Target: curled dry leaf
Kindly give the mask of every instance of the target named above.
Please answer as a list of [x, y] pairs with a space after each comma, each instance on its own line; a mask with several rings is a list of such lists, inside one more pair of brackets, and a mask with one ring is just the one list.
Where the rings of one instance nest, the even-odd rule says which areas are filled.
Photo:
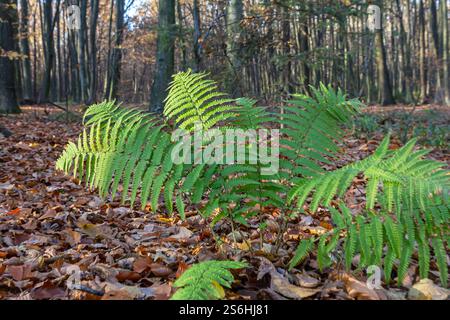
[[368, 288], [366, 284], [356, 279], [350, 275], [346, 273], [339, 275], [340, 280], [344, 282], [346, 290], [351, 297], [358, 300], [381, 300], [375, 290]]

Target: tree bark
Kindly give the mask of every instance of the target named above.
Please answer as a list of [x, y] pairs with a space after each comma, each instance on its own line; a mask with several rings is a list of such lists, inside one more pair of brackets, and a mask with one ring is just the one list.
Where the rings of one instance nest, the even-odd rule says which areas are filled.
[[381, 28], [375, 31], [375, 61], [377, 66], [378, 82], [379, 97], [379, 101], [381, 105], [387, 105], [396, 103], [392, 94], [392, 89], [387, 64], [386, 56], [386, 52], [383, 40], [383, 24], [381, 21]]
[[193, 20], [194, 28], [193, 39], [194, 45], [193, 43], [194, 55], [194, 71], [197, 72], [201, 70], [202, 68], [202, 47], [200, 42], [201, 40], [201, 24], [198, 0], [193, 0]]
[[175, 0], [159, 0], [159, 15], [157, 40], [156, 67], [153, 84], [151, 90], [149, 111], [156, 113], [162, 113], [163, 109], [164, 101], [167, 95], [167, 89], [171, 80], [171, 77], [174, 71], [174, 36], [175, 14]]
[[419, 60], [420, 82], [420, 95], [419, 99], [420, 103], [425, 103], [427, 96], [426, 90], [427, 86], [426, 69], [426, 43], [425, 36], [426, 38], [425, 29], [425, 12], [423, 0], [420, 0], [419, 5], [419, 29], [420, 27], [419, 34]]
[[[45, 68], [41, 92], [39, 98], [39, 102], [48, 101], [50, 91], [51, 87], [51, 76], [53, 71], [55, 54], [54, 48], [54, 44], [53, 33], [55, 24], [53, 19], [52, 0], [45, 0], [43, 8], [44, 13], [43, 30], [44, 53], [45, 59]], [[56, 5], [57, 10], [55, 15], [59, 15], [59, 8], [60, 0], [57, 0]]]
[[107, 95], [108, 100], [113, 100], [117, 98], [118, 90], [118, 85], [120, 81], [120, 73], [122, 57], [122, 48], [121, 48], [123, 37], [124, 20], [125, 0], [116, 0], [115, 3], [116, 16], [115, 27], [115, 36], [114, 47], [112, 51], [110, 80], [109, 91]]
[[27, 0], [20, 0], [20, 25], [19, 30], [20, 40], [19, 44], [22, 57], [21, 59], [22, 77], [22, 97], [24, 101], [28, 101], [32, 100], [33, 93], [32, 92], [32, 82], [31, 65], [30, 56], [28, 25], [28, 17], [29, 13]]
[[240, 77], [237, 72], [242, 72], [242, 55], [241, 40], [242, 32], [240, 24], [244, 16], [243, 11], [243, 5], [242, 0], [231, 0], [227, 8], [227, 47], [227, 56], [229, 60], [229, 68], [227, 86], [230, 93], [234, 96], [242, 95], [242, 86], [238, 84]]
[[90, 47], [90, 51], [89, 62], [91, 75], [90, 76], [90, 84], [89, 97], [87, 103], [90, 104], [94, 103], [96, 100], [96, 94], [98, 81], [97, 74], [97, 52], [96, 39], [97, 23], [99, 11], [99, 0], [91, 0], [90, 23], [90, 35], [89, 39]]
[[17, 11], [13, 0], [0, 0], [0, 78], [0, 113], [20, 113], [20, 109], [17, 102], [15, 87], [15, 81], [14, 77], [15, 73], [15, 68], [14, 61], [7, 55], [14, 50], [14, 45], [15, 41], [14, 36], [14, 23], [16, 23]]
[[449, 33], [448, 14], [447, 1], [441, 0], [440, 10], [440, 14], [442, 23], [442, 54], [443, 52], [442, 60], [443, 82], [443, 86], [445, 98], [445, 104], [450, 107], [450, 90], [449, 67], [449, 52], [450, 48], [449, 43]]
[[86, 40], [85, 36], [86, 32], [86, 26], [87, 4], [87, 0], [82, 0], [79, 2], [80, 6], [80, 27], [77, 33], [77, 40], [78, 62], [81, 100], [86, 103], [88, 99], [88, 93], [87, 91], [88, 87], [86, 59]]

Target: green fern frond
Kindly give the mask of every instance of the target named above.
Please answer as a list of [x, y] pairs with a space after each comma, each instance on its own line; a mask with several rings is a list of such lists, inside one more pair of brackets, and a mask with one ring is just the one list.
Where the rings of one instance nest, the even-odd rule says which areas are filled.
[[313, 242], [310, 238], [306, 240], [302, 240], [298, 246], [295, 252], [294, 256], [291, 260], [289, 264], [289, 271], [293, 269], [296, 266], [306, 257], [313, 247]]
[[192, 266], [183, 273], [174, 283], [174, 287], [179, 288], [171, 298], [173, 300], [205, 300], [222, 299], [223, 297], [221, 291], [223, 287], [230, 288], [234, 279], [229, 269], [239, 269], [244, 268], [248, 265], [242, 262], [230, 261], [218, 261], [212, 260], [199, 263]]
[[235, 116], [234, 107], [230, 104], [234, 101], [228, 98], [224, 98], [226, 94], [218, 92], [216, 83], [214, 81], [205, 79], [207, 75], [206, 73], [193, 73], [189, 71], [176, 74], [169, 88], [168, 96], [165, 101], [164, 114], [168, 119], [173, 119], [178, 126], [189, 131], [193, 130], [196, 123], [201, 124], [201, 129], [206, 131], [219, 123]]

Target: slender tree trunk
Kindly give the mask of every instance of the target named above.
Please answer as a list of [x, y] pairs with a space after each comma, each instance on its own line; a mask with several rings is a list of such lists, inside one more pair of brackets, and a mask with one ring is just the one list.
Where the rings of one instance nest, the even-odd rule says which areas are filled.
[[[401, 86], [402, 90], [404, 94], [403, 98], [406, 103], [411, 103], [413, 99], [412, 100], [411, 84], [410, 50], [408, 42], [408, 34], [405, 28], [405, 20], [403, 12], [401, 7], [400, 0], [396, 0], [397, 10], [399, 15], [400, 37], [400, 49], [402, 60], [402, 72], [403, 76]], [[409, 17], [409, 13], [405, 15]], [[409, 5], [407, 9], [409, 11]], [[409, 18], [407, 20], [409, 24]], [[409, 31], [409, 25], [408, 26]]]
[[17, 102], [15, 87], [15, 68], [14, 61], [8, 56], [8, 52], [12, 53], [14, 49], [14, 45], [15, 41], [14, 36], [14, 24], [16, 23], [17, 15], [16, 7], [12, 5], [16, 2], [12, 0], [0, 0], [0, 52], [4, 52], [0, 56], [0, 113], [20, 113], [20, 109]]
[[112, 31], [113, 19], [114, 5], [115, 1], [111, 0], [110, 7], [109, 15], [108, 34], [108, 42], [107, 61], [105, 69], [106, 69], [104, 87], [104, 98], [107, 99], [109, 95], [111, 83], [111, 67], [110, 69], [112, 54]]
[[449, 52], [450, 48], [449, 43], [449, 33], [448, 14], [447, 1], [441, 0], [440, 11], [441, 18], [442, 22], [442, 54], [443, 52], [442, 60], [443, 82], [443, 86], [445, 98], [445, 104], [450, 106], [450, 95], [449, 62], [450, 64], [449, 56]]
[[420, 30], [419, 31], [419, 59], [420, 81], [420, 97], [419, 99], [420, 103], [424, 103], [427, 97], [426, 96], [427, 81], [426, 74], [426, 59], [425, 36], [426, 38], [425, 29], [425, 12], [423, 0], [420, 0], [419, 7], [419, 26]]
[[90, 17], [90, 35], [89, 39], [90, 47], [90, 51], [89, 62], [91, 75], [90, 76], [90, 83], [89, 98], [87, 102], [89, 104], [93, 104], [96, 100], [96, 94], [98, 81], [97, 74], [97, 52], [96, 39], [97, 23], [99, 11], [99, 0], [91, 0]]
[[227, 7], [227, 48], [226, 54], [229, 60], [229, 67], [227, 83], [228, 90], [232, 93], [233, 96], [237, 96], [242, 95], [242, 86], [239, 82], [240, 77], [237, 73], [243, 72], [242, 63], [242, 50], [240, 42], [241, 40], [242, 32], [240, 24], [244, 16], [242, 0], [231, 0]]
[[[62, 47], [61, 36], [61, 30], [60, 26], [62, 20], [64, 24], [64, 17], [59, 16], [57, 20], [56, 27], [56, 37], [57, 35], [56, 49], [57, 61], [58, 61], [57, 65], [58, 83], [58, 101], [62, 101], [65, 97], [65, 88], [64, 90], [66, 83], [63, 74], [64, 58], [64, 54], [61, 54]], [[63, 8], [61, 8], [61, 13], [63, 10]]]
[[86, 40], [85, 36], [86, 32], [86, 25], [87, 5], [87, 1], [81, 0], [80, 3], [80, 27], [77, 33], [77, 40], [78, 62], [81, 100], [86, 103], [88, 99], [88, 85], [86, 59]]
[[22, 74], [22, 97], [24, 101], [31, 101], [33, 96], [32, 87], [31, 60], [30, 62], [30, 52], [28, 36], [29, 36], [28, 29], [28, 18], [29, 20], [28, 1], [26, 0], [20, 0], [20, 25], [19, 29], [20, 41], [20, 49], [22, 56], [21, 62]]
[[150, 96], [150, 111], [156, 113], [162, 113], [163, 109], [164, 101], [167, 95], [167, 89], [171, 80], [171, 77], [174, 71], [174, 36], [175, 14], [175, 0], [159, 0], [159, 10], [158, 33], [157, 39], [156, 68]]
[[[54, 44], [53, 33], [56, 19], [53, 19], [52, 0], [44, 0], [43, 13], [44, 13], [43, 30], [44, 53], [45, 59], [45, 67], [42, 88], [39, 98], [39, 102], [44, 101], [48, 101], [50, 91], [51, 87], [51, 76], [53, 71], [55, 54], [54, 48]], [[56, 11], [55, 16], [59, 14], [59, 8], [60, 0], [56, 1]]]
[[122, 55], [122, 48], [121, 48], [123, 37], [124, 20], [125, 0], [116, 0], [115, 3], [116, 16], [115, 27], [115, 36], [114, 47], [112, 51], [111, 67], [110, 84], [109, 91], [107, 96], [109, 100], [113, 100], [117, 98], [118, 90], [118, 85], [120, 81], [120, 74]]
[[387, 105], [395, 103], [392, 93], [392, 89], [388, 69], [386, 57], [386, 52], [383, 40], [383, 24], [381, 28], [375, 31], [375, 60], [377, 68], [378, 82], [379, 98], [379, 102], [383, 105]]
[[441, 70], [440, 70], [442, 55], [440, 51], [438, 24], [437, 13], [437, 8], [435, 0], [430, 0], [430, 25], [431, 35], [433, 46], [433, 54], [434, 56], [432, 69], [434, 74], [435, 81], [434, 94], [434, 102], [439, 104], [443, 102], [444, 97], [441, 79]]
[[194, 31], [193, 38], [194, 42], [193, 46], [194, 52], [194, 68], [196, 72], [200, 71], [202, 68], [202, 47], [200, 42], [201, 40], [201, 26], [199, 6], [198, 0], [193, 0], [193, 13]]

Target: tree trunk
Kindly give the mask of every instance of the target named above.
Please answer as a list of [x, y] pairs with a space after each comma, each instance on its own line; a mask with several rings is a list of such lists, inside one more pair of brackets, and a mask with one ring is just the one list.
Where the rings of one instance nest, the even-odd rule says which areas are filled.
[[121, 48], [123, 37], [124, 20], [125, 0], [116, 0], [115, 3], [116, 16], [115, 27], [115, 38], [114, 47], [112, 51], [111, 68], [110, 80], [109, 91], [107, 95], [108, 100], [113, 100], [117, 98], [118, 89], [118, 85], [120, 81], [120, 72], [122, 56], [122, 48]]
[[0, 113], [20, 113], [20, 108], [18, 107], [15, 89], [15, 78], [14, 80], [15, 70], [14, 61], [8, 57], [8, 52], [12, 52], [14, 49], [14, 24], [16, 21], [17, 14], [16, 9], [13, 5], [15, 1], [11, 0], [0, 0], [0, 52], [7, 52], [0, 55]]
[[426, 38], [425, 29], [425, 12], [423, 0], [420, 0], [419, 7], [419, 29], [420, 27], [419, 34], [419, 59], [420, 81], [420, 97], [419, 99], [420, 103], [425, 103], [427, 96], [426, 90], [427, 86], [426, 71], [426, 51], [425, 44], [426, 46], [425, 36]]
[[[45, 0], [43, 8], [44, 13], [43, 30], [44, 53], [45, 59], [45, 68], [43, 80], [42, 87], [38, 103], [39, 102], [44, 101], [48, 101], [50, 91], [51, 87], [51, 76], [53, 71], [55, 51], [54, 53], [54, 45], [53, 34], [54, 26], [52, 4], [52, 0]], [[57, 11], [54, 15], [59, 15], [59, 6], [60, 0], [58, 0], [56, 4]]]
[[[408, 103], [412, 103], [411, 81], [410, 70], [410, 51], [408, 43], [408, 35], [405, 29], [404, 15], [400, 4], [400, 0], [396, 0], [396, 3], [399, 16], [400, 34], [400, 49], [402, 60], [402, 67], [401, 65], [403, 77], [402, 79], [401, 88], [404, 93], [404, 102]], [[409, 24], [409, 19], [407, 19], [407, 20]], [[409, 13], [406, 14], [409, 16]], [[408, 28], [409, 31], [409, 25]]]
[[387, 65], [385, 48], [383, 40], [383, 25], [381, 25], [381, 28], [375, 31], [375, 60], [377, 68], [378, 79], [379, 101], [381, 105], [387, 105], [395, 103], [392, 93], [392, 89]]
[[32, 100], [33, 93], [32, 92], [32, 78], [31, 69], [30, 52], [28, 36], [28, 17], [29, 13], [28, 8], [28, 0], [20, 0], [20, 25], [19, 30], [20, 40], [19, 44], [22, 57], [21, 61], [22, 75], [22, 97], [24, 101], [28, 101]]
[[157, 42], [156, 63], [156, 67], [153, 84], [151, 90], [149, 111], [156, 113], [162, 113], [164, 101], [167, 95], [167, 89], [171, 80], [171, 77], [174, 71], [174, 36], [175, 14], [175, 0], [159, 0], [159, 12], [158, 31]]
[[449, 33], [448, 14], [447, 1], [441, 0], [440, 11], [441, 18], [442, 22], [442, 54], [443, 52], [442, 60], [443, 82], [443, 86], [445, 98], [445, 104], [450, 106], [450, 91], [449, 68], [449, 52], [450, 48], [449, 43]]
[[90, 35], [89, 39], [90, 47], [90, 51], [89, 62], [91, 75], [90, 76], [90, 83], [89, 98], [87, 102], [89, 104], [93, 104], [96, 100], [96, 95], [98, 79], [97, 78], [97, 55], [96, 36], [97, 24], [99, 9], [99, 0], [91, 0], [90, 23]]
[[227, 56], [229, 60], [229, 67], [227, 83], [228, 91], [234, 96], [238, 96], [242, 95], [242, 86], [238, 83], [240, 78], [237, 72], [242, 72], [242, 50], [240, 42], [241, 40], [242, 32], [240, 24], [244, 16], [243, 13], [243, 5], [242, 0], [231, 0], [227, 8], [227, 49]]
[[85, 36], [86, 32], [86, 25], [87, 5], [87, 1], [80, 0], [80, 27], [77, 33], [77, 40], [78, 62], [81, 100], [86, 103], [88, 99], [88, 94], [87, 90], [88, 86], [87, 79], [86, 53], [86, 40]]
[[201, 25], [199, 7], [198, 0], [193, 0], [193, 14], [194, 30], [193, 39], [194, 45], [193, 43], [194, 49], [194, 71], [197, 72], [201, 70], [202, 68], [202, 47], [200, 42], [201, 40]]
[[108, 42], [107, 59], [104, 86], [104, 99], [108, 99], [109, 91], [110, 93], [111, 79], [111, 71], [110, 64], [111, 66], [112, 38], [112, 28], [113, 20], [114, 4], [114, 0], [111, 0], [109, 13], [108, 34]]

